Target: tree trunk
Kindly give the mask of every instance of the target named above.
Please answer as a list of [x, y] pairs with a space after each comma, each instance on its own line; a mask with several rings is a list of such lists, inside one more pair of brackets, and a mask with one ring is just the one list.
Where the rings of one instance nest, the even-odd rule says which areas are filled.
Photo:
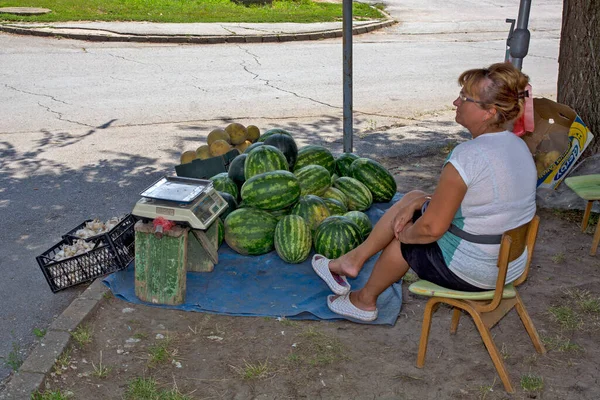
[[600, 153], [600, 0], [564, 0], [559, 60], [558, 89], [558, 102], [568, 105], [575, 110], [595, 137], [583, 156]]

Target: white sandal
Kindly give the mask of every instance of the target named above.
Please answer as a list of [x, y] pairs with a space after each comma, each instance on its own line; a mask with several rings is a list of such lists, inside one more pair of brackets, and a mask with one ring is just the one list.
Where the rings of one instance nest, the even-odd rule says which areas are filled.
[[319, 254], [315, 254], [312, 259], [312, 265], [313, 269], [317, 274], [328, 286], [332, 291], [334, 293], [338, 295], [343, 295], [349, 293], [351, 288], [345, 276], [332, 273], [329, 269], [329, 264], [330, 260]]
[[334, 294], [327, 297], [327, 305], [331, 311], [337, 314], [361, 321], [368, 322], [374, 321], [378, 316], [378, 310], [368, 311], [357, 308], [350, 300], [350, 294], [348, 294], [334, 298]]

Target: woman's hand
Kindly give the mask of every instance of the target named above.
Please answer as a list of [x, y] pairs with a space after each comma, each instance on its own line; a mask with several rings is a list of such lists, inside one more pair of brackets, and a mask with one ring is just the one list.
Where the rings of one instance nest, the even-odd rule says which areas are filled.
[[398, 212], [392, 221], [392, 229], [394, 236], [398, 239], [401, 232], [404, 230], [408, 223], [412, 223], [413, 214], [415, 210], [411, 207], [402, 207]]

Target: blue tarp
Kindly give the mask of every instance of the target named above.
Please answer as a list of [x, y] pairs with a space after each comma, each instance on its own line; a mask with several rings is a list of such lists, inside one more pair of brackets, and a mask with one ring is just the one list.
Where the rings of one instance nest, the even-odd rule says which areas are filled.
[[[290, 319], [319, 320], [335, 320], [344, 318], [331, 312], [327, 307], [326, 298], [331, 292], [324, 282], [314, 273], [310, 264], [311, 257], [301, 264], [289, 264], [282, 261], [274, 251], [261, 256], [243, 256], [236, 253], [224, 243], [219, 250], [219, 261], [212, 273], [187, 273], [186, 302], [178, 306], [156, 305], [140, 301], [135, 295], [134, 286], [134, 262], [130, 264], [127, 269], [111, 274], [102, 281], [111, 289], [115, 296], [131, 303], [143, 304], [165, 308], [239, 316], [259, 316], [282, 317]], [[402, 299], [401, 282], [397, 282], [386, 290], [378, 299], [379, 318], [370, 324], [383, 324], [394, 325], [401, 308]], [[365, 265], [358, 277], [349, 281], [353, 288], [361, 288], [368, 279], [378, 255], [374, 255]], [[367, 212], [374, 225], [384, 213], [401, 196], [397, 193], [391, 203], [376, 203]]]

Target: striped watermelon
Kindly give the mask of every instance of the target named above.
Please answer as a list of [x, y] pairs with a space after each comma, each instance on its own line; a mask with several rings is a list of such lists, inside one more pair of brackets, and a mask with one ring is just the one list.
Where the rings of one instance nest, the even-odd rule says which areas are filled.
[[331, 175], [331, 185], [333, 185], [333, 183], [336, 182], [334, 181], [340, 177], [338, 175], [334, 173], [334, 174]]
[[301, 189], [298, 179], [293, 173], [283, 170], [276, 170], [278, 171], [267, 172], [252, 176], [243, 185], [241, 191], [242, 200], [249, 206], [265, 210], [277, 210], [288, 207], [295, 203], [301, 195]]
[[349, 219], [342, 216], [333, 216], [324, 220], [315, 232], [314, 239], [314, 244], [316, 253], [321, 254], [330, 259], [335, 259], [345, 254], [359, 245], [362, 241], [362, 236], [359, 227]]
[[335, 171], [338, 176], [351, 176], [350, 167], [353, 161], [359, 158], [359, 156], [353, 153], [343, 153], [335, 159]]
[[218, 229], [218, 246], [216, 247], [220, 247], [222, 245], [224, 238], [224, 223], [220, 216], [218, 219], [217, 217]]
[[341, 202], [347, 209], [348, 205], [348, 199], [346, 195], [340, 190], [334, 187], [329, 187], [321, 197], [323, 198], [327, 198], [337, 200]]
[[298, 215], [304, 218], [313, 232], [316, 229], [324, 219], [330, 216], [330, 212], [326, 205], [320, 197], [313, 195], [309, 195], [305, 196], [301, 196], [297, 203], [292, 208], [289, 215]]
[[287, 207], [282, 209], [276, 210], [271, 210], [268, 212], [278, 220], [278, 221], [285, 216], [290, 214], [291, 208], [292, 207]]
[[335, 171], [335, 159], [329, 150], [323, 146], [315, 145], [308, 145], [299, 150], [294, 171], [312, 164], [320, 165], [328, 170], [329, 174], [333, 174]]
[[327, 198], [322, 198], [329, 210], [331, 215], [343, 215], [348, 212], [348, 211], [345, 205], [343, 204], [338, 200]]
[[353, 221], [360, 229], [363, 239], [366, 240], [372, 229], [372, 223], [369, 217], [364, 213], [360, 211], [350, 211], [346, 213], [345, 212], [344, 216], [349, 219]]
[[300, 263], [306, 260], [310, 253], [312, 245], [312, 238], [310, 228], [304, 219], [298, 215], [286, 215], [277, 224], [275, 231], [274, 243], [276, 251], [280, 258], [286, 262], [291, 263]]
[[234, 199], [232, 195], [226, 192], [223, 192], [219, 191], [218, 194], [227, 202], [228, 206], [220, 215], [221, 218], [226, 218], [226, 216], [237, 209], [238, 207], [236, 199]]
[[229, 177], [227, 172], [222, 172], [210, 178], [213, 183], [215, 190], [228, 193], [235, 199], [237, 199], [239, 194], [238, 188], [235, 182], [231, 179]]
[[234, 158], [231, 162], [229, 166], [228, 173], [229, 178], [238, 186], [238, 190], [242, 186], [245, 181], [244, 168], [245, 161], [247, 157], [247, 154], [240, 154]]
[[298, 178], [302, 196], [312, 194], [319, 196], [323, 194], [330, 186], [330, 179], [329, 172], [323, 167], [319, 165], [309, 165], [294, 171], [294, 175]]
[[373, 194], [373, 200], [377, 202], [389, 202], [393, 197], [397, 189], [396, 181], [389, 171], [379, 163], [368, 158], [359, 158], [352, 162], [350, 168], [351, 176], [363, 183]]
[[236, 252], [243, 255], [258, 255], [268, 253], [274, 249], [274, 234], [277, 223], [277, 219], [265, 211], [254, 208], [242, 208], [236, 210], [227, 216], [224, 222], [224, 237], [227, 244]]
[[287, 135], [292, 136], [289, 132], [283, 129], [278, 128], [274, 128], [264, 132], [259, 138], [256, 143], [261, 142], [263, 142], [269, 137], [275, 134], [283, 134]]
[[363, 211], [368, 209], [372, 204], [372, 195], [370, 190], [361, 182], [351, 177], [340, 177], [334, 182], [334, 187], [342, 191], [348, 199], [348, 209], [352, 211]]
[[288, 165], [287, 160], [282, 152], [278, 149], [272, 146], [266, 145], [262, 145], [249, 152], [244, 165], [244, 172], [246, 180], [247, 180], [254, 176], [265, 172], [269, 172], [279, 170], [288, 170]]

